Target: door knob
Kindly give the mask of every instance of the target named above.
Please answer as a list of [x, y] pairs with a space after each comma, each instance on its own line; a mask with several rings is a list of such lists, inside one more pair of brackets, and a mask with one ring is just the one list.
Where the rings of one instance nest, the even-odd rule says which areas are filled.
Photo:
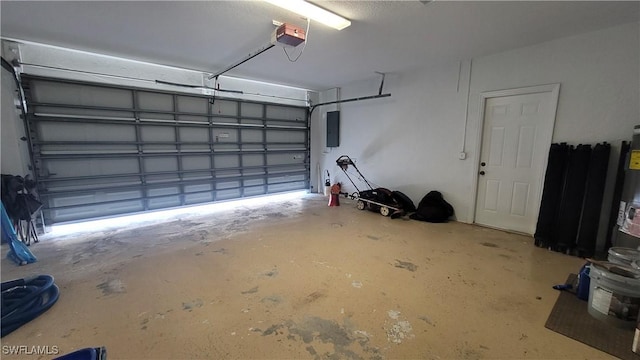
[[480, 166], [481, 165], [482, 166], [486, 166], [486, 162], [481, 162]]
[[485, 175], [485, 171], [481, 171], [480, 170], [479, 175]]

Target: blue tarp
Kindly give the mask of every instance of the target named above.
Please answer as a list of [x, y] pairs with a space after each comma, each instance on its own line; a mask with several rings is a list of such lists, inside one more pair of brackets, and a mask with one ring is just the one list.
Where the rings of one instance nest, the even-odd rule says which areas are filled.
[[37, 261], [36, 257], [32, 254], [25, 244], [18, 239], [14, 228], [3, 204], [0, 203], [1, 207], [1, 229], [2, 237], [9, 243], [10, 249], [7, 257], [15, 262], [19, 265], [23, 265]]

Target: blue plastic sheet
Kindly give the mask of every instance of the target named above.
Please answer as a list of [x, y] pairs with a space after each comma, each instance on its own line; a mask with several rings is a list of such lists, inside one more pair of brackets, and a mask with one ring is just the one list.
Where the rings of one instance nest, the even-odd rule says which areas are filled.
[[10, 248], [10, 250], [7, 257], [19, 265], [24, 265], [29, 263], [33, 263], [37, 261], [36, 257], [32, 254], [25, 244], [20, 241], [17, 237], [17, 235], [3, 204], [0, 203], [1, 209], [1, 224], [2, 237], [8, 241]]

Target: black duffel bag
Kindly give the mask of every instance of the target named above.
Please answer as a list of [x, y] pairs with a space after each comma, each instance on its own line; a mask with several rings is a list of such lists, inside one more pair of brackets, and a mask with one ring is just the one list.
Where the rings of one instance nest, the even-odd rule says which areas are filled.
[[439, 191], [431, 191], [423, 197], [418, 206], [415, 213], [410, 216], [411, 219], [422, 221], [438, 223], [447, 222], [450, 217], [454, 214], [454, 208], [446, 201], [445, 201], [442, 195]]

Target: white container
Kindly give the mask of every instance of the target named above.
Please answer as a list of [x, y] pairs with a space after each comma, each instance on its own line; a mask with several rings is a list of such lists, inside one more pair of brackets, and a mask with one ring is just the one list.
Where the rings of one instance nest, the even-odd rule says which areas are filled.
[[[589, 276], [590, 278], [590, 285], [588, 303], [588, 313], [595, 318], [617, 327], [628, 328], [635, 328], [640, 308], [640, 279], [631, 278], [612, 273], [603, 267], [591, 263]], [[614, 264], [624, 269], [633, 272], [633, 268], [622, 265]]]
[[608, 252], [608, 261], [616, 264], [630, 266], [634, 260], [640, 260], [640, 253], [637, 249], [621, 247], [611, 247]]

